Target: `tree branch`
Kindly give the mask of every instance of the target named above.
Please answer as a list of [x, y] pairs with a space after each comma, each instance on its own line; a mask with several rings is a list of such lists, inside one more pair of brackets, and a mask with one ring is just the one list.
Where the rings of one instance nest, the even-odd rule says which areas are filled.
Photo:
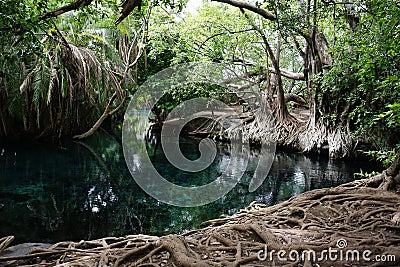
[[291, 34], [292, 38], [296, 48], [300, 55], [303, 59], [304, 60], [306, 56], [306, 53], [304, 52], [296, 38], [296, 37], [292, 32]]
[[76, 10], [82, 7], [90, 5], [93, 0], [76, 0], [76, 1], [51, 11], [44, 13], [39, 16], [40, 19], [45, 19], [53, 17], [56, 17], [60, 15], [68, 12], [74, 10]]
[[251, 31], [255, 31], [252, 29], [243, 29], [245, 30], [233, 31], [228, 30], [224, 32], [220, 32], [207, 37], [199, 46], [198, 49], [200, 50], [205, 43], [214, 38], [225, 34], [235, 34], [247, 32]]
[[[287, 78], [295, 80], [305, 80], [304, 73], [297, 73], [288, 70], [282, 69], [280, 67], [280, 71], [281, 75]], [[256, 66], [256, 63], [248, 60], [237, 58], [233, 58], [232, 61], [234, 63], [240, 63], [247, 66]], [[272, 73], [277, 74], [275, 68], [269, 66], [268, 71]]]
[[275, 72], [278, 86], [277, 89], [277, 96], [278, 112], [280, 120], [282, 120], [286, 117], [288, 113], [286, 105], [285, 106], [282, 78], [281, 80], [282, 74], [279, 65], [279, 49], [278, 49], [276, 57], [269, 43], [267, 38], [263, 32], [251, 19], [245, 12], [243, 8], [240, 9], [247, 20], [252, 26], [260, 35], [261, 36], [265, 46], [265, 50], [272, 62], [273, 68]]
[[[124, 85], [130, 69], [135, 66], [142, 55], [145, 48], [144, 46], [139, 46], [145, 42], [146, 34], [142, 32], [146, 32], [148, 25], [148, 19], [151, 13], [152, 7], [150, 6], [148, 10], [145, 18], [145, 22], [140, 30], [136, 32], [126, 55], [122, 55], [124, 59], [125, 68], [120, 81], [117, 87], [121, 90]], [[119, 90], [116, 90], [110, 99], [103, 113], [91, 129], [84, 133], [79, 135], [76, 135], [72, 138], [81, 139], [88, 137], [94, 133], [101, 125], [105, 119], [119, 111], [123, 106], [127, 98], [125, 94], [120, 100], [120, 103], [116, 108], [112, 110], [112, 106], [114, 102], [119, 94]], [[139, 52], [135, 54], [135, 59], [131, 62], [131, 58], [132, 51], [135, 46], [139, 47]], [[142, 39], [138, 42], [138, 36], [140, 32], [142, 35]]]
[[106, 108], [101, 116], [93, 126], [91, 129], [86, 132], [82, 134], [73, 136], [73, 138], [78, 139], [82, 139], [87, 137], [93, 134], [100, 126], [103, 122], [109, 115], [112, 105], [117, 96], [117, 92], [114, 92], [107, 105]]
[[289, 94], [285, 94], [284, 97], [285, 103], [292, 102], [293, 102], [299, 105], [303, 106], [307, 103], [306, 102], [303, 97], [300, 96], [296, 94], [290, 93]]
[[[295, 73], [284, 69], [280, 69], [280, 74], [285, 77], [290, 79], [297, 80], [305, 80], [304, 73]], [[276, 72], [275, 68], [271, 67], [270, 66], [269, 71], [276, 74]]]
[[260, 8], [256, 6], [245, 2], [234, 0], [210, 0], [213, 1], [223, 3], [225, 3], [239, 8], [246, 9], [260, 15], [264, 18], [270, 20], [276, 20], [276, 16], [271, 13], [268, 11], [262, 8]]

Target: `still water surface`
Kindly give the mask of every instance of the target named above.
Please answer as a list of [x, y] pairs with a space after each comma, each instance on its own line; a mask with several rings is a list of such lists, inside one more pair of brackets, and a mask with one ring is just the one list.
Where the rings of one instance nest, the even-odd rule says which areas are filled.
[[[272, 205], [311, 189], [329, 187], [353, 180], [353, 174], [361, 169], [368, 171], [377, 170], [377, 166], [371, 162], [351, 160], [330, 161], [324, 157], [310, 157], [295, 153], [277, 152], [270, 172], [266, 180], [256, 191], [249, 193], [248, 186], [257, 165], [257, 159], [260, 152], [256, 148], [252, 149], [245, 174], [235, 188], [222, 198], [205, 206], [190, 208], [183, 208], [171, 206], [161, 203], [144, 193], [131, 177], [125, 164], [120, 141], [108, 134], [99, 133], [81, 143], [68, 142], [57, 145], [46, 145], [34, 143], [25, 143], [0, 145], [0, 203], [5, 205], [0, 211], [0, 236], [15, 235], [16, 243], [29, 242], [55, 242], [63, 240], [80, 240], [139, 233], [157, 235], [172, 233], [181, 233], [200, 226], [201, 222], [228, 214], [232, 214], [254, 201]], [[208, 183], [220, 175], [224, 159], [229, 158], [229, 144], [218, 144], [217, 158], [209, 168], [199, 173], [182, 172], [170, 165], [161, 150], [152, 146], [149, 142], [149, 155], [159, 172], [177, 184], [185, 185], [189, 183], [193, 185]], [[185, 156], [194, 159], [199, 156], [197, 149], [198, 139], [190, 138], [182, 138], [180, 146]]]

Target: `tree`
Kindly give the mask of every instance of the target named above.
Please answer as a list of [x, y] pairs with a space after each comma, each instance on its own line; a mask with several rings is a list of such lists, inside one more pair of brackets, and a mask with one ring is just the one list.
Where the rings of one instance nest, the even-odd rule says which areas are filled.
[[[42, 116], [33, 111], [46, 106], [51, 86], [56, 81], [69, 81], [68, 75], [63, 75], [65, 66], [55, 59], [67, 54], [70, 44], [78, 48], [73, 51], [86, 55], [85, 62], [98, 62], [108, 74], [117, 89], [96, 95], [92, 85], [88, 84], [89, 76], [82, 78], [88, 100], [100, 97], [100, 108], [92, 107], [96, 112], [97, 122], [77, 122], [86, 130], [93, 124], [92, 132], [103, 122], [122, 107], [128, 90], [133, 92], [136, 86], [156, 72], [173, 64], [190, 61], [203, 60], [235, 64], [244, 70], [248, 83], [234, 85], [247, 93], [238, 95], [257, 109], [252, 110], [259, 118], [248, 123], [246, 130], [253, 140], [259, 140], [271, 132], [264, 130], [269, 118], [265, 114], [272, 113], [276, 122], [275, 135], [280, 144], [295, 147], [303, 151], [318, 151], [328, 148], [330, 157], [342, 157], [351, 154], [356, 149], [360, 139], [378, 140], [374, 144], [379, 147], [392, 147], [398, 143], [398, 127], [391, 128], [376, 117], [385, 111], [385, 106], [398, 102], [399, 70], [399, 59], [396, 52], [399, 48], [398, 35], [399, 6], [395, 3], [386, 4], [373, 0], [342, 2], [312, 0], [286, 1], [268, 1], [253, 4], [235, 0], [216, 0], [219, 4], [205, 4], [198, 14], [180, 14], [183, 3], [142, 1], [139, 9], [139, 2], [124, 1], [122, 22], [116, 29], [114, 24], [119, 16], [119, 8], [115, 1], [86, 1], [78, 0], [70, 3], [40, 2], [36, 6], [28, 0], [14, 7], [4, 7], [2, 20], [6, 21], [7, 14], [17, 14], [12, 25], [2, 30], [19, 44], [16, 50], [5, 37], [2, 54], [14, 55], [14, 59], [4, 57], [3, 66], [9, 62], [15, 65], [12, 72], [6, 72], [10, 80], [3, 84], [3, 109], [8, 109], [16, 121], [32, 124], [33, 118], [16, 115], [32, 113], [39, 125], [44, 123], [37, 118], [51, 118], [57, 111], [54, 107]], [[35, 97], [37, 104], [24, 107], [23, 95], [14, 90], [12, 94], [7, 94], [10, 82], [24, 90], [39, 82], [33, 76], [39, 76], [41, 70], [43, 90], [26, 95], [29, 99]], [[293, 100], [308, 108], [309, 115], [306, 121], [296, 110], [288, 108], [287, 102]], [[15, 63], [15, 56], [24, 54], [24, 78], [14, 79], [21, 70]], [[23, 18], [24, 9], [32, 7], [29, 20]], [[42, 50], [52, 51], [47, 57], [41, 58]], [[89, 75], [94, 68], [90, 65], [85, 74]], [[165, 10], [153, 8], [154, 4], [163, 6]], [[34, 63], [37, 59], [45, 63], [40, 66]], [[37, 34], [47, 38], [43, 43]], [[93, 72], [90, 77], [101, 77]], [[118, 40], [112, 41], [118, 31]], [[105, 35], [98, 34], [105, 28]], [[82, 50], [79, 46], [91, 47]], [[172, 9], [173, 4], [179, 7]]]
[[[386, 70], [385, 64], [392, 64], [383, 60], [379, 63], [368, 64], [371, 54], [379, 54], [377, 60], [398, 45], [396, 41], [383, 41], [387, 40], [398, 40], [396, 26], [398, 7], [394, 2], [387, 7], [379, 1], [350, 2], [346, 3], [319, 1], [315, 0], [301, 1], [267, 1], [263, 4], [254, 5], [243, 1], [229, 0], [215, 0], [241, 9], [243, 13], [250, 12], [257, 14], [262, 21], [268, 21], [286, 44], [296, 48], [303, 62], [303, 70], [306, 89], [307, 100], [310, 110], [309, 122], [305, 125], [290, 116], [285, 116], [286, 107], [282, 98], [282, 90], [279, 80], [284, 72], [279, 65], [279, 53], [268, 49], [269, 45], [265, 34], [261, 29], [257, 30], [265, 43], [266, 53], [272, 62], [278, 86], [277, 113], [274, 112], [279, 133], [278, 141], [297, 147], [304, 151], [318, 151], [327, 145], [330, 157], [341, 157], [351, 154], [355, 148], [351, 132], [355, 126], [362, 126], [355, 120], [355, 116], [361, 118], [367, 114], [371, 114], [383, 111], [378, 109], [373, 112], [365, 112], [364, 106], [358, 106], [360, 89], [371, 84], [373, 88], [380, 79], [380, 74], [375, 71], [371, 71], [371, 67], [376, 71], [376, 65], [380, 63], [385, 84], [396, 84], [396, 75], [387, 75], [386, 71], [390, 69], [392, 73], [399, 73], [395, 63]], [[354, 67], [344, 66], [345, 61], [354, 66], [361, 62], [364, 79], [362, 83], [348, 81], [355, 78]], [[355, 55], [357, 50], [365, 56], [365, 61], [359, 62], [360, 57]], [[370, 34], [371, 22], [374, 27], [376, 34]], [[346, 95], [357, 95], [357, 99], [342, 97]], [[368, 116], [365, 121], [373, 122], [372, 116]], [[249, 20], [255, 30], [258, 26]], [[385, 16], [388, 9], [393, 15]], [[384, 33], [384, 38], [375, 39]], [[375, 22], [375, 17], [383, 17]], [[395, 58], [389, 58], [393, 62], [397, 62]], [[371, 102], [371, 90], [369, 90], [369, 97]], [[371, 66], [367, 71], [364, 66]], [[392, 93], [389, 98], [397, 96]], [[372, 38], [364, 38], [367, 34]], [[371, 43], [378, 44], [376, 48]], [[373, 106], [367, 105], [367, 110]], [[369, 79], [364, 75], [369, 74]], [[350, 55], [349, 60], [345, 58]]]
[[[56, 2], [38, 2], [29, 1], [15, 2], [11, 0], [4, 5], [0, 14], [5, 35], [1, 38], [2, 48], [2, 72], [0, 101], [2, 110], [1, 114], [2, 128], [0, 132], [1, 136], [17, 137], [21, 134], [33, 138], [37, 138], [49, 136], [58, 137], [89, 131], [82, 135], [76, 136], [81, 138], [89, 135], [95, 131], [105, 119], [121, 110], [127, 96], [127, 89], [133, 87], [135, 82], [130, 71], [137, 63], [143, 53], [144, 47], [148, 15], [130, 20], [134, 27], [119, 26], [117, 30], [114, 25], [114, 18], [105, 18], [107, 13], [113, 14], [113, 8], [117, 8], [113, 1], [106, 1], [97, 4], [97, 9], [92, 10], [92, 16], [87, 21], [87, 14], [80, 10], [64, 15], [62, 20], [55, 17], [64, 13], [60, 11], [48, 12], [43, 11], [55, 7]], [[67, 5], [71, 10], [77, 7], [93, 8], [87, 4], [92, 1], [78, 2], [82, 4], [74, 7], [74, 3]]]

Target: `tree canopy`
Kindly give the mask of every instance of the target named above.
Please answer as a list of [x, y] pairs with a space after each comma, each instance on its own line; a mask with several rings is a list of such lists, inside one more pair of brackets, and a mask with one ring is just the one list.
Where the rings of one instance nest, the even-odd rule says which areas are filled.
[[[318, 151], [327, 146], [332, 157], [352, 155], [361, 141], [373, 144], [377, 149], [392, 149], [399, 144], [399, 128], [397, 122], [399, 111], [399, 24], [400, 8], [398, 3], [369, 0], [343, 2], [315, 0], [255, 1], [219, 0], [203, 3], [197, 12], [185, 12], [186, 1], [90, 1], [23, 1], [1, 0], [1, 80], [2, 136], [9, 136], [16, 132], [33, 133], [36, 137], [52, 135], [60, 136], [82, 134], [77, 137], [85, 137], [111, 119], [118, 121], [121, 117], [129, 95], [150, 76], [174, 64], [195, 61], [212, 61], [242, 66], [258, 87], [251, 92], [238, 96], [255, 108], [265, 106], [273, 113], [277, 121], [278, 138], [282, 143], [306, 151]], [[208, 89], [200, 87], [185, 95], [207, 93]], [[305, 110], [302, 117], [298, 117], [298, 110], [291, 108], [299, 104]], [[266, 133], [261, 130], [252, 136], [256, 139]], [[255, 121], [250, 127], [261, 128]]]

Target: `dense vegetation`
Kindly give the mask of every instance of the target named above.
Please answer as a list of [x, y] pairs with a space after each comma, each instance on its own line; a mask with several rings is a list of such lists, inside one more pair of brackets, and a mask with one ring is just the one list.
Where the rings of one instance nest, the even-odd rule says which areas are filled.
[[[64, 212], [72, 215], [92, 210], [89, 221], [78, 223], [89, 228], [89, 239], [93, 237], [90, 226], [99, 222], [117, 221], [120, 226], [112, 230], [112, 235], [125, 234], [125, 230], [140, 232], [158, 225], [174, 232], [176, 223], [191, 229], [190, 214], [182, 210], [182, 216], [177, 219], [169, 212], [173, 209], [156, 201], [160, 213], [148, 219], [151, 199], [138, 189], [137, 200], [121, 189], [132, 184], [120, 170], [126, 166], [121, 156], [120, 136], [107, 133], [122, 127], [124, 113], [131, 97], [144, 82], [160, 71], [177, 64], [203, 61], [220, 63], [232, 67], [241, 81], [232, 80], [226, 87], [200, 82], [177, 87], [165, 94], [153, 109], [155, 122], [162, 124], [167, 114], [183, 101], [196, 97], [209, 97], [223, 101], [243, 111], [244, 125], [224, 132], [217, 128], [217, 123], [201, 122], [199, 128], [203, 134], [229, 135], [239, 130], [255, 144], [271, 136], [281, 145], [304, 152], [327, 153], [331, 159], [355, 156], [360, 150], [381, 161], [386, 169], [381, 173], [368, 174], [361, 171], [359, 175], [372, 177], [324, 190], [315, 190], [268, 209], [255, 203], [232, 217], [216, 219], [208, 222], [211, 227], [181, 235], [158, 237], [141, 237], [131, 242], [110, 238], [114, 244], [108, 246], [106, 238], [98, 243], [63, 244], [66, 248], [42, 251], [55, 265], [70, 260], [72, 265], [83, 260], [66, 254], [79, 254], [89, 248], [95, 256], [82, 255], [97, 266], [114, 261], [116, 267], [132, 258], [134, 266], [142, 264], [156, 265], [153, 260], [177, 266], [212, 266], [212, 261], [224, 266], [252, 265], [258, 259], [250, 254], [267, 245], [275, 251], [285, 247], [303, 250], [333, 248], [368, 248], [381, 255], [389, 251], [400, 258], [399, 237], [400, 213], [398, 209], [400, 184], [400, 1], [366, 0], [204, 0], [196, 11], [189, 7], [202, 0], [185, 0], [19, 0], [0, 0], [0, 141], [42, 139], [80, 139], [88, 137], [102, 127], [113, 144], [99, 143], [100, 152], [77, 140], [98, 162], [108, 175], [85, 173], [83, 185], [66, 196], [71, 204]], [[26, 205], [45, 228], [56, 229], [64, 209], [58, 209], [54, 195], [45, 199], [45, 186], [34, 184], [20, 190], [37, 192], [35, 201]], [[246, 200], [240, 194], [232, 193], [223, 200], [240, 207]], [[273, 173], [274, 178], [270, 180], [271, 196], [277, 195], [282, 178]], [[213, 210], [212, 205], [193, 208], [198, 220], [204, 220], [204, 209]], [[156, 152], [158, 145], [150, 141], [147, 150], [153, 150], [153, 161], [160, 160]], [[0, 239], [0, 252], [11, 242], [9, 237]], [[39, 256], [32, 254], [25, 257], [31, 264], [36, 264]], [[95, 215], [100, 206], [110, 212], [103, 216]], [[339, 247], [339, 240], [349, 240], [349, 247]], [[41, 207], [44, 202], [55, 208], [50, 212]], [[135, 215], [136, 209], [145, 210], [143, 218]], [[117, 199], [122, 202], [106, 206], [102, 200], [113, 202]], [[141, 147], [137, 153], [146, 153], [146, 147]], [[108, 251], [100, 254], [97, 245]], [[79, 202], [85, 203], [83, 209], [79, 210]], [[310, 260], [301, 266], [311, 266]], [[63, 252], [60, 259], [53, 258]], [[113, 189], [122, 193], [114, 195]]]
[[[279, 142], [303, 151], [320, 151], [327, 148], [331, 157], [351, 156], [363, 143], [368, 143], [386, 155], [393, 155], [399, 143], [400, 91], [400, 54], [400, 5], [395, 1], [368, 0], [343, 2], [310, 0], [247, 2], [228, 0], [218, 0], [214, 3], [205, 2], [197, 11], [187, 12], [185, 2], [167, 1], [125, 1], [121, 15], [118, 1], [26, 1], [3, 0], [0, 5], [1, 54], [0, 65], [0, 98], [1, 118], [0, 137], [42, 138], [72, 136], [83, 138], [93, 133], [98, 127], [121, 123], [126, 101], [141, 83], [157, 72], [178, 63], [198, 61], [209, 61], [240, 65], [247, 70], [247, 74], [258, 86], [249, 94], [239, 95], [261, 120], [265, 117], [262, 111], [266, 109], [273, 113], [276, 120], [276, 135]], [[223, 99], [226, 89], [215, 87], [211, 88], [198, 84], [165, 97], [159, 108], [169, 110], [178, 103], [192, 96], [209, 95]], [[266, 134], [259, 120], [255, 120], [246, 126], [250, 136], [255, 142]], [[299, 110], [306, 114], [306, 119], [299, 116]], [[291, 107], [300, 105], [300, 109]]]

